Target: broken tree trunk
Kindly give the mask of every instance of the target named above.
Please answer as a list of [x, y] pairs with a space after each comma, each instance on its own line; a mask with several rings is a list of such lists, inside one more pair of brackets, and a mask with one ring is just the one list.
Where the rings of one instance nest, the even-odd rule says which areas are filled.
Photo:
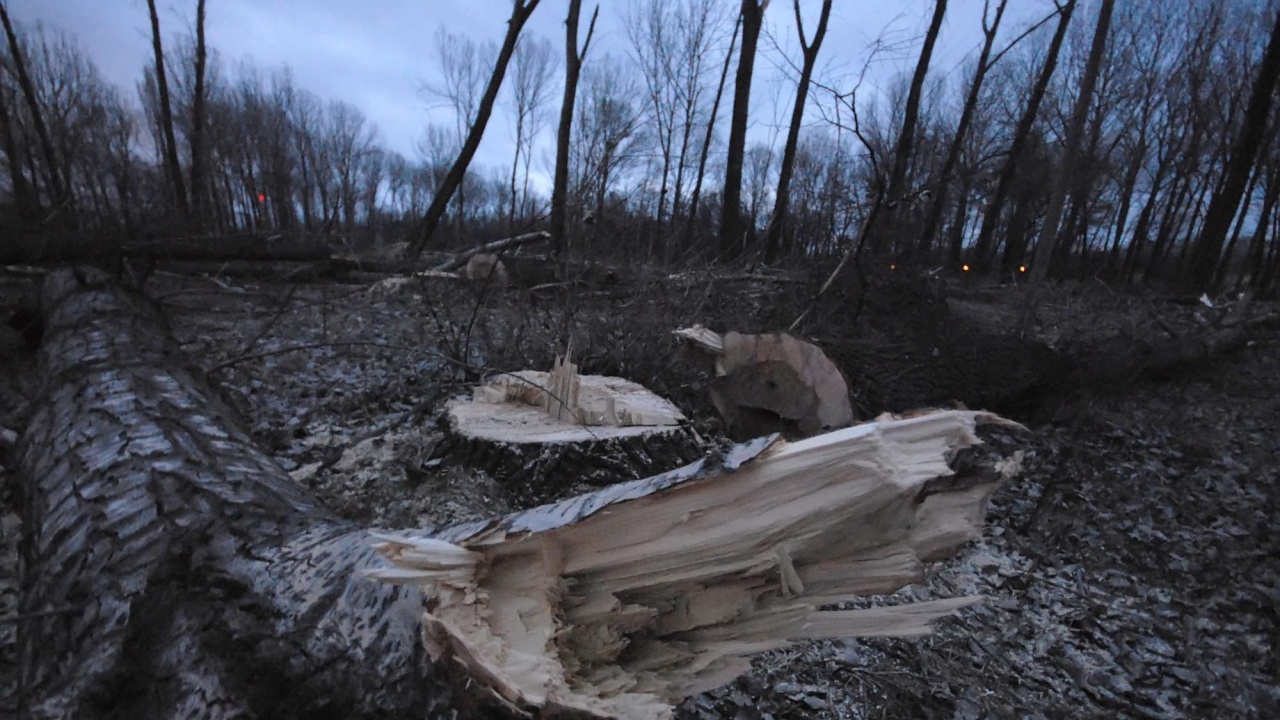
[[433, 694], [418, 645], [418, 593], [370, 582], [359, 571], [377, 562], [366, 531], [343, 522], [315, 504], [271, 458], [256, 448], [208, 381], [186, 364], [155, 307], [109, 283], [100, 271], [51, 273], [44, 286], [45, 338], [38, 357], [47, 383], [18, 445], [25, 527], [19, 649], [23, 669], [20, 717], [274, 718], [419, 716]]
[[505, 250], [516, 248], [528, 243], [550, 239], [550, 233], [543, 231], [537, 231], [513, 237], [484, 243], [464, 251], [447, 261], [436, 266], [437, 270], [449, 272], [457, 270], [465, 266], [473, 255], [499, 253]]
[[748, 335], [732, 332], [722, 335], [698, 325], [673, 331], [674, 335], [685, 343], [686, 350], [711, 372], [710, 395], [731, 436], [739, 440], [779, 431], [792, 438], [809, 436], [847, 426], [854, 421], [845, 376], [817, 346], [783, 333]]
[[329, 260], [330, 250], [324, 238], [313, 237], [309, 238], [278, 234], [249, 233], [233, 235], [167, 238], [124, 242], [92, 241], [81, 238], [48, 238], [40, 236], [17, 238], [0, 246], [0, 263], [13, 264], [23, 263], [48, 264], [71, 262], [88, 262], [94, 259], [142, 258], [189, 262], [255, 261], [312, 262]]
[[579, 375], [572, 361], [558, 359], [552, 372], [526, 371], [501, 375], [475, 390], [474, 395], [451, 400], [441, 420], [446, 437], [433, 455], [484, 470], [519, 496], [536, 501], [560, 497], [573, 490], [639, 478], [672, 469], [704, 455], [704, 446], [673, 404], [633, 382], [617, 377]]
[[[464, 697], [502, 697], [504, 708], [578, 709], [592, 716], [663, 717], [676, 697], [723, 682], [745, 668], [741, 655], [820, 635], [909, 635], [972, 598], [858, 611], [819, 612], [816, 606], [861, 594], [882, 594], [921, 577], [922, 563], [942, 557], [979, 534], [987, 497], [1018, 463], [968, 454], [976, 423], [998, 419], [975, 412], [942, 412], [863, 425], [792, 444], [766, 438], [672, 472], [512, 516], [439, 531], [376, 536], [332, 516], [301, 491], [269, 456], [254, 447], [212, 385], [184, 359], [154, 305], [113, 285], [104, 273], [60, 271], [49, 275], [42, 294], [46, 333], [38, 356], [47, 382], [17, 445], [24, 523], [22, 592], [18, 627], [22, 682], [19, 716], [26, 718], [410, 718], [455, 716]], [[397, 564], [389, 568], [374, 556], [375, 542]], [[371, 582], [372, 571], [403, 586]]]
[[496, 705], [536, 716], [561, 717], [568, 713], [633, 720], [668, 719], [680, 698], [722, 685], [751, 667], [745, 655], [781, 647], [804, 638], [925, 635], [931, 622], [979, 599], [971, 597], [852, 610], [820, 610], [818, 606], [889, 592], [923, 578], [923, 563], [946, 557], [980, 534], [987, 501], [994, 489], [1017, 469], [1020, 458], [974, 464], [955, 476], [947, 461], [978, 441], [975, 425], [1000, 419], [970, 411], [939, 411], [869, 423], [791, 444], [775, 437], [760, 439], [664, 475], [618, 485], [497, 520], [471, 523], [423, 537], [385, 535], [378, 548], [395, 566], [372, 574], [391, 583], [421, 584], [429, 598], [424, 614], [426, 644], [434, 659], [461, 667]]

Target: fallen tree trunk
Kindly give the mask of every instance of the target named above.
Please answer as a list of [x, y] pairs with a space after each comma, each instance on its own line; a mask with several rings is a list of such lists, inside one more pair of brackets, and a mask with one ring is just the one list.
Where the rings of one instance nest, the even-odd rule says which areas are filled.
[[281, 234], [248, 233], [234, 235], [166, 238], [145, 240], [113, 241], [85, 238], [64, 238], [52, 239], [39, 236], [16, 238], [0, 246], [0, 264], [54, 264], [123, 258], [145, 258], [181, 261], [253, 261], [310, 262], [327, 260], [331, 254], [327, 242], [321, 237], [300, 237]]
[[441, 271], [450, 272], [456, 271], [465, 266], [473, 255], [480, 254], [491, 254], [518, 247], [528, 243], [550, 239], [550, 233], [543, 231], [536, 231], [509, 238], [502, 239], [481, 244], [459, 253], [451, 259], [437, 265], [434, 269]]
[[459, 665], [494, 704], [534, 716], [562, 717], [567, 713], [628, 720], [668, 719], [680, 698], [720, 686], [751, 668], [747, 654], [783, 647], [803, 638], [927, 635], [931, 622], [979, 599], [972, 597], [854, 610], [819, 610], [819, 606], [897, 590], [923, 578], [923, 564], [946, 557], [980, 535], [987, 501], [995, 487], [1017, 470], [1020, 458], [971, 465], [955, 476], [947, 461], [978, 441], [974, 428], [981, 422], [1007, 422], [981, 412], [939, 411], [869, 423], [790, 444], [774, 436], [737, 446], [723, 454], [660, 476], [614, 486], [497, 520], [472, 523], [423, 537], [385, 536], [379, 548], [397, 567], [372, 574], [389, 582], [421, 584], [429, 599], [424, 615], [427, 646], [436, 661]]
[[[743, 655], [809, 636], [920, 634], [930, 621], [973, 599], [831, 614], [814, 608], [858, 594], [886, 593], [921, 577], [922, 563], [944, 556], [979, 534], [986, 498], [1017, 463], [975, 462], [959, 450], [975, 442], [974, 424], [995, 418], [977, 413], [945, 412], [862, 425], [789, 445], [768, 437], [661, 476], [616, 486], [510, 517], [431, 532], [382, 535], [381, 549], [397, 566], [377, 562], [373, 534], [336, 518], [303, 493], [272, 459], [253, 445], [213, 386], [184, 360], [154, 305], [111, 284], [104, 273], [59, 271], [48, 276], [43, 293], [45, 335], [39, 358], [47, 382], [17, 446], [25, 532], [19, 635], [23, 718], [438, 717], [459, 709], [462, 697], [500, 698], [504, 713], [574, 711], [592, 716], [661, 717], [677, 697], [723, 682], [744, 669]], [[372, 572], [401, 586], [373, 582]], [[425, 618], [426, 653], [418, 639]]]
[[18, 446], [26, 529], [19, 632], [23, 718], [110, 717], [183, 718], [310, 717], [319, 712], [347, 718], [419, 715], [433, 694], [418, 641], [418, 592], [382, 586], [360, 577], [359, 571], [376, 563], [368, 533], [336, 518], [309, 499], [273, 460], [255, 447], [207, 380], [185, 365], [156, 308], [108, 283], [101, 272], [52, 273], [44, 287], [45, 335], [39, 358], [47, 384]]

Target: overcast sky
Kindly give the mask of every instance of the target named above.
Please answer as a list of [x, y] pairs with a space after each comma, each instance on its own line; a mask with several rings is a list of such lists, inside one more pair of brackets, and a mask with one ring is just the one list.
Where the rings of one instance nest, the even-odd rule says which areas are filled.
[[[436, 72], [432, 38], [440, 24], [455, 33], [500, 44], [512, 2], [508, 0], [208, 0], [206, 38], [227, 64], [250, 56], [262, 69], [289, 65], [298, 84], [325, 99], [339, 99], [359, 107], [377, 127], [382, 144], [412, 158], [424, 125], [431, 120], [452, 125], [448, 112], [432, 108], [421, 88]], [[150, 56], [148, 13], [145, 0], [7, 0], [12, 17], [25, 24], [40, 22], [73, 34], [107, 79], [131, 94]], [[933, 6], [932, 0], [837, 0], [820, 62], [854, 73], [865, 64], [869, 43], [883, 35], [907, 46], [903, 52], [884, 56], [867, 79], [871, 85], [887, 85], [896, 73], [910, 71]], [[952, 0], [932, 70], [951, 74], [980, 44], [981, 0]], [[762, 39], [753, 96], [753, 122], [758, 130], [787, 114], [794, 90], [777, 81], [776, 60], [769, 58], [770, 42]], [[603, 0], [593, 51], [625, 55], [629, 48], [619, 15], [629, 0]], [[559, 54], [563, 47], [563, 19], [568, 0], [542, 0], [524, 31], [551, 39]], [[501, 109], [491, 121], [478, 160], [488, 164], [509, 163], [512, 134]], [[161, 23], [166, 35], [190, 34], [194, 27], [196, 0], [160, 0]], [[766, 26], [794, 56], [796, 47], [791, 1], [775, 0], [766, 12]], [[1053, 7], [1048, 0], [1012, 0], [1002, 36], [1008, 37]], [[816, 18], [820, 0], [801, 0], [806, 18]], [[584, 3], [584, 26], [592, 3]], [[811, 33], [816, 21], [807, 19], [806, 26]]]

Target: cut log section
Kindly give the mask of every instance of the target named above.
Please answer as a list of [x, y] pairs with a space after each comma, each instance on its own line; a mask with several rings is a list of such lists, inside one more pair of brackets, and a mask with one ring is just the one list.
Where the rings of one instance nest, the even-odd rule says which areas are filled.
[[473, 396], [451, 400], [441, 418], [446, 436], [434, 455], [487, 471], [506, 486], [535, 501], [556, 497], [582, 484], [597, 486], [643, 477], [677, 467], [703, 455], [705, 447], [676, 406], [634, 382], [618, 377], [580, 375], [571, 360], [557, 358], [553, 372], [525, 371], [501, 375], [474, 390]]
[[424, 638], [434, 660], [458, 667], [497, 705], [542, 718], [570, 713], [630, 720], [669, 718], [680, 698], [722, 685], [748, 669], [747, 654], [778, 648], [804, 638], [920, 635], [929, 632], [931, 622], [980, 599], [971, 597], [853, 610], [819, 610], [819, 606], [892, 591], [923, 578], [923, 563], [943, 558], [980, 535], [987, 502], [995, 487], [1018, 470], [1021, 455], [979, 463], [960, 452], [979, 442], [974, 430], [979, 423], [1008, 421], [976, 411], [940, 411], [867, 423], [791, 444], [773, 435], [666, 474], [619, 485], [493, 521], [470, 523], [424, 537], [385, 535], [376, 547], [393, 565], [371, 575], [389, 582], [423, 586], [426, 596]]
[[850, 425], [854, 419], [845, 378], [838, 368], [817, 346], [783, 333], [752, 335], [730, 332], [723, 335], [699, 325], [672, 331], [684, 343], [691, 356], [712, 373], [710, 395], [731, 436], [739, 440], [779, 431], [791, 438], [807, 437]]

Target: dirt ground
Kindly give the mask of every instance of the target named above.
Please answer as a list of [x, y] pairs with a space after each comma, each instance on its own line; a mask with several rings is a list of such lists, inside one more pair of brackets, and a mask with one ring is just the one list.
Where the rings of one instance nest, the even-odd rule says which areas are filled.
[[[991, 440], [1029, 450], [1024, 473], [994, 497], [986, 539], [901, 593], [916, 599], [982, 593], [988, 601], [944, 622], [932, 638], [810, 642], [757, 658], [754, 671], [729, 687], [685, 701], [682, 718], [1113, 718], [1280, 717], [1280, 539], [1276, 534], [1280, 447], [1280, 332], [1262, 333], [1225, 358], [1156, 375], [1078, 372], [1063, 363], [1092, 362], [1084, 350], [1139, 354], [1150, 338], [1186, 337], [1223, 319], [1220, 307], [1159, 297], [1124, 295], [1096, 283], [1039, 290], [875, 278], [866, 296], [836, 293], [818, 307], [803, 332], [827, 349], [847, 375], [860, 414], [960, 403], [1002, 411], [1032, 431]], [[161, 274], [149, 285], [191, 357], [220, 381], [258, 440], [305, 486], [336, 511], [361, 523], [386, 527], [439, 526], [523, 507], [528, 493], [436, 457], [439, 406], [488, 372], [547, 367], [568, 332], [584, 371], [632, 378], [675, 401], [707, 439], [721, 434], [698, 370], [681, 360], [669, 330], [699, 322], [718, 330], [763, 331], [787, 326], [813, 285], [798, 277], [649, 273], [613, 285], [576, 288], [568, 302], [555, 291], [506, 290], [433, 282], [402, 285], [293, 284], [267, 279], [204, 279]], [[22, 530], [12, 456], [0, 454], [0, 697], [13, 697], [17, 545]], [[12, 334], [0, 337], [0, 425], [17, 431], [37, 384], [30, 355]], [[1097, 387], [1064, 386], [1063, 379], [1107, 376]], [[0, 299], [11, 303], [20, 286], [8, 283]]]

